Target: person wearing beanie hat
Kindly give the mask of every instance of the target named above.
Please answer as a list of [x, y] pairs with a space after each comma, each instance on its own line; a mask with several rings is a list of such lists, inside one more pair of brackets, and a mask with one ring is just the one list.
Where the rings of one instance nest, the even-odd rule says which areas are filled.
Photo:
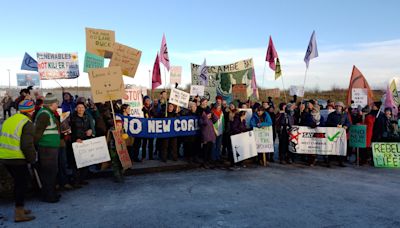
[[14, 181], [15, 213], [15, 222], [23, 222], [35, 219], [35, 217], [31, 215], [31, 211], [24, 208], [25, 194], [28, 189], [28, 185], [30, 174], [26, 163], [35, 163], [36, 155], [33, 138], [34, 132], [34, 126], [31, 119], [35, 110], [33, 101], [29, 100], [22, 100], [18, 105], [20, 111], [9, 118], [3, 123], [0, 136], [0, 162], [4, 165], [11, 175]]
[[[343, 102], [336, 102], [335, 105], [336, 111], [329, 114], [326, 122], [326, 126], [329, 127], [333, 127], [344, 128], [347, 133], [349, 129], [351, 124], [349, 120], [348, 114], [344, 111], [344, 106]], [[338, 156], [339, 164], [339, 166], [344, 167], [346, 166], [343, 163], [344, 157], [342, 157]], [[330, 157], [332, 156], [327, 156], [326, 163], [327, 161], [327, 166], [330, 167]], [[348, 150], [346, 154], [349, 152]]]
[[55, 188], [58, 169], [58, 158], [59, 148], [61, 144], [60, 127], [59, 119], [53, 114], [57, 111], [58, 105], [58, 100], [52, 93], [48, 93], [45, 97], [43, 106], [36, 115], [35, 120], [35, 124], [36, 126], [34, 138], [35, 143], [38, 147], [40, 167], [39, 169], [42, 183], [42, 200], [45, 202], [54, 203], [59, 201], [59, 197], [56, 193]]

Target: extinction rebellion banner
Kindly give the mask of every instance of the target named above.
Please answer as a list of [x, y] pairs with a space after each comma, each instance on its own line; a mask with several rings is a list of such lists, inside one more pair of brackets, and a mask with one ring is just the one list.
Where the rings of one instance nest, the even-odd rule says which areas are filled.
[[128, 135], [135, 137], [148, 138], [166, 138], [182, 136], [187, 136], [198, 135], [199, 133], [198, 117], [194, 116], [189, 116], [173, 118], [152, 118], [148, 119], [144, 118], [140, 118], [117, 115], [116, 119], [119, 119], [123, 121], [123, 125]]
[[336, 155], [345, 156], [347, 144], [346, 133], [345, 129], [341, 128], [331, 127], [321, 127], [313, 128], [298, 126], [293, 126], [289, 131], [289, 148], [290, 152], [301, 154], [308, 154], [331, 155]]

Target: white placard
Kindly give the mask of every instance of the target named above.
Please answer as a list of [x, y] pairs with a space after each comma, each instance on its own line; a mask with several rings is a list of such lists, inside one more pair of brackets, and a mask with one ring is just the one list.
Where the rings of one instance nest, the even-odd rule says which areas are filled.
[[231, 136], [233, 154], [234, 162], [236, 163], [241, 161], [258, 155], [257, 150], [255, 138], [255, 135], [253, 131], [248, 131], [250, 132], [245, 132], [240, 134], [234, 135]]
[[144, 117], [143, 110], [142, 112], [143, 105], [142, 88], [140, 87], [130, 87], [132, 88], [125, 89], [125, 95], [122, 100], [123, 104], [128, 104], [130, 107], [130, 115], [136, 117]]
[[168, 102], [176, 105], [181, 107], [188, 108], [190, 96], [190, 94], [180, 90], [173, 88], [172, 90], [171, 88], [171, 93]]
[[304, 87], [302, 86], [291, 86], [290, 89], [290, 96], [294, 96], [295, 95], [299, 97], [304, 97]]
[[106, 139], [103, 135], [102, 137], [99, 137], [82, 141], [82, 143], [72, 143], [73, 151], [75, 157], [77, 168], [87, 167], [94, 164], [98, 164], [104, 162], [110, 161], [110, 157], [107, 144]]
[[368, 91], [367, 89], [359, 88], [353, 88], [352, 91], [352, 100], [355, 102], [352, 104], [352, 108], [356, 108], [360, 105], [362, 107], [366, 107], [364, 106], [368, 105]]
[[191, 85], [190, 90], [190, 95], [193, 96], [197, 96], [201, 97], [204, 96], [204, 92], [205, 88], [203, 85]]
[[271, 126], [268, 127], [260, 128], [253, 128], [253, 129], [255, 136], [256, 144], [258, 153], [274, 153], [273, 131]]

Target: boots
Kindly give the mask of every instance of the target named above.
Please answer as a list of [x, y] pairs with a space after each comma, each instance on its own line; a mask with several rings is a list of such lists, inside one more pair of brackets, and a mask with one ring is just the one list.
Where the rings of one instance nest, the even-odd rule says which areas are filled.
[[30, 221], [36, 218], [34, 216], [26, 215], [32, 212], [30, 210], [26, 210], [22, 207], [16, 207], [15, 210], [15, 222], [21, 222]]

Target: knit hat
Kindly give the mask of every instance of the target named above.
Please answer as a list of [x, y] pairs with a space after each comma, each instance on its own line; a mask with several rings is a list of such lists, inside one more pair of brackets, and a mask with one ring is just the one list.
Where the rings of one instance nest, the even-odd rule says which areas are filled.
[[54, 103], [58, 103], [58, 99], [57, 98], [54, 94], [50, 93], [47, 93], [44, 100], [44, 105], [50, 105]]
[[27, 113], [31, 112], [35, 110], [35, 106], [33, 101], [31, 100], [24, 100], [20, 102], [18, 106], [18, 110], [22, 113]]
[[343, 102], [337, 102], [336, 101], [335, 106], [341, 106], [343, 109], [345, 107]]

